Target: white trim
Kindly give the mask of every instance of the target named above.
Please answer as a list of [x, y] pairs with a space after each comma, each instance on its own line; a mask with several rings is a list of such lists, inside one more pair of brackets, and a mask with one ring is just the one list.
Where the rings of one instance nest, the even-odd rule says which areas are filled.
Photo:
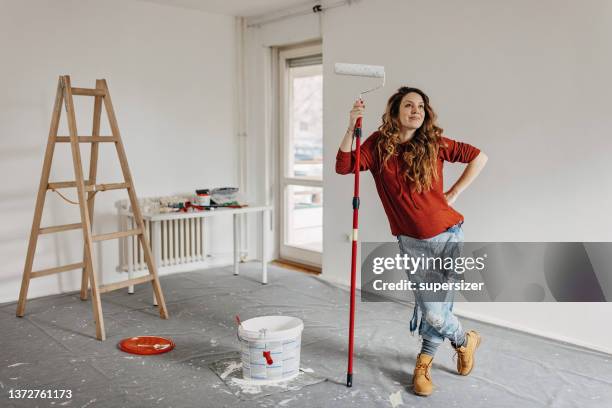
[[[490, 317], [476, 313], [460, 311], [454, 308], [453, 313], [458, 316], [463, 317], [502, 328], [509, 329], [555, 341], [584, 348], [593, 351], [612, 355], [612, 347], [607, 348], [571, 338], [544, 331], [536, 330], [529, 327], [500, 319]], [[350, 291], [350, 286], [336, 277], [329, 275], [325, 275], [321, 274], [320, 276], [314, 276], [314, 278], [322, 280], [348, 292]], [[349, 276], [351, 270], [347, 270], [347, 276]], [[413, 305], [413, 302], [406, 302], [406, 304]]]
[[279, 226], [281, 218], [280, 211], [278, 211], [281, 207], [281, 200], [279, 184], [279, 171], [278, 160], [273, 159], [279, 157], [279, 149], [278, 144], [280, 132], [280, 125], [278, 120], [279, 114], [279, 106], [278, 102], [280, 93], [278, 80], [279, 54], [279, 49], [275, 47], [267, 47], [266, 61], [270, 64], [265, 71], [270, 73], [270, 76], [266, 76], [270, 83], [270, 92], [267, 99], [267, 105], [269, 108], [269, 116], [270, 130], [265, 132], [266, 137], [265, 141], [266, 145], [264, 150], [268, 156], [264, 157], [264, 165], [268, 171], [265, 172], [266, 196], [271, 195], [271, 199], [274, 203], [275, 212], [271, 223], [271, 227], [274, 233], [274, 242], [272, 246], [274, 255], [274, 259], [280, 257], [280, 239], [281, 235]]
[[285, 153], [286, 148], [284, 135], [288, 133], [288, 123], [284, 120], [287, 116], [286, 109], [290, 96], [286, 86], [288, 80], [287, 70], [282, 68], [286, 66], [286, 61], [293, 58], [298, 58], [322, 53], [322, 44], [320, 43], [300, 45], [284, 48], [277, 48], [276, 68], [275, 82], [278, 90], [276, 104], [277, 131], [275, 137], [278, 147], [277, 156], [278, 162], [276, 179], [278, 184], [275, 193], [278, 198], [278, 245], [278, 253], [281, 258], [322, 268], [322, 253], [301, 248], [285, 245], [284, 239], [287, 235], [286, 227], [287, 205], [285, 192], [288, 185], [310, 186], [323, 188], [323, 178], [316, 180], [306, 178], [286, 176], [286, 170], [288, 166], [287, 157]]
[[312, 251], [307, 249], [289, 246], [286, 247], [281, 256], [281, 259], [292, 261], [297, 263], [304, 264], [315, 267], [320, 268], [322, 263], [322, 252]]
[[309, 186], [314, 187], [318, 187], [323, 188], [323, 181], [319, 179], [315, 179], [303, 177], [284, 177], [281, 183], [283, 186], [292, 185]]
[[538, 330], [518, 324], [506, 321], [502, 319], [492, 318], [488, 316], [473, 312], [457, 311], [456, 309], [452, 312], [459, 316], [500, 327], [515, 330], [521, 332], [526, 333], [545, 338], [582, 347], [595, 351], [601, 352], [612, 355], [612, 347], [608, 348], [603, 347], [566, 337], [544, 331]]
[[[249, 194], [247, 174], [249, 165], [248, 155], [247, 124], [246, 117], [248, 94], [247, 94], [245, 65], [246, 55], [245, 37], [246, 27], [246, 19], [242, 17], [235, 17], [236, 43], [236, 109], [237, 114], [236, 121], [236, 133], [238, 148], [238, 161], [237, 166], [239, 191], [247, 201], [250, 201]], [[240, 216], [240, 239], [239, 244], [240, 258], [245, 261], [249, 256], [249, 230], [246, 216]]]
[[311, 55], [322, 54], [322, 45], [318, 40], [316, 44], [292, 45], [293, 46], [283, 47], [279, 48], [279, 63], [284, 60], [303, 57]]

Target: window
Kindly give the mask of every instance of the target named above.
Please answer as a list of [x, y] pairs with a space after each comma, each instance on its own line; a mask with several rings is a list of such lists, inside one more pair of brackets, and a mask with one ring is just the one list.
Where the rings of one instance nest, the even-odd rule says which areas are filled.
[[322, 175], [323, 171], [322, 141], [323, 125], [322, 117], [323, 107], [323, 80], [321, 46], [317, 45], [284, 50], [279, 53], [280, 125], [280, 154], [281, 218], [281, 230], [280, 253], [282, 258], [317, 266], [321, 266], [323, 207]]

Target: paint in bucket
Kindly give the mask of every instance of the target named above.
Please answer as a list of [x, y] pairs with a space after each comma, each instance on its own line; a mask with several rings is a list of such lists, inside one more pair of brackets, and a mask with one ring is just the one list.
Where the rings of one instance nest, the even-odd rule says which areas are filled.
[[289, 380], [299, 375], [299, 369], [301, 342], [301, 336], [304, 326], [302, 320], [288, 316], [262, 316], [243, 321], [238, 328], [238, 337], [241, 343], [242, 355], [241, 354], [243, 378], [255, 382], [265, 383]]

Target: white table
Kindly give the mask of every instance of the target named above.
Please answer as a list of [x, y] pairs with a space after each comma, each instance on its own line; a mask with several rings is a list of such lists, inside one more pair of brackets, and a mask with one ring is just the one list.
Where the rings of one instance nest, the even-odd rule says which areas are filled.
[[[217, 208], [210, 210], [191, 212], [155, 213], [142, 212], [143, 219], [150, 222], [154, 242], [160, 242], [161, 232], [161, 225], [160, 221], [214, 217], [228, 215], [233, 215], [233, 271], [234, 275], [239, 275], [239, 214], [260, 213], [262, 221], [262, 229], [261, 233], [262, 251], [261, 257], [262, 271], [262, 284], [268, 284], [267, 271], [267, 261], [266, 257], [267, 249], [268, 225], [269, 215], [272, 209], [272, 206], [261, 205], [253, 206], [250, 205], [242, 208]], [[156, 244], [152, 249], [155, 264], [159, 267], [161, 260], [161, 248]], [[129, 279], [132, 279], [133, 271], [131, 267], [128, 267], [128, 271]], [[123, 215], [131, 216], [132, 214], [126, 211], [119, 211]], [[133, 287], [130, 287], [128, 292], [133, 293]]]

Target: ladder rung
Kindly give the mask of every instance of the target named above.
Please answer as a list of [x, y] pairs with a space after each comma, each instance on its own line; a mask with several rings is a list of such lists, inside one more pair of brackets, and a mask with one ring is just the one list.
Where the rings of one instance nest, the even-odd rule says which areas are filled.
[[[61, 188], [65, 188], [76, 187], [76, 181], [66, 181], [64, 182], [57, 182], [49, 183], [47, 188], [48, 190]], [[90, 181], [85, 179], [84, 183], [86, 187], [87, 186], [91, 185]]]
[[139, 228], [131, 230], [130, 230], [111, 233], [105, 234], [96, 235], [92, 237], [93, 242], [94, 241], [101, 241], [120, 238], [134, 235], [138, 235], [142, 233], [142, 230]]
[[48, 275], [67, 271], [77, 269], [83, 268], [85, 263], [81, 262], [58, 267], [51, 268], [38, 271], [34, 272], [31, 272], [30, 277], [35, 278]]
[[110, 190], [125, 189], [129, 188], [129, 184], [127, 183], [110, 183], [108, 184], [104, 184], [90, 185], [85, 188], [86, 191], [105, 191]]
[[72, 86], [71, 91], [73, 95], [90, 96], [105, 96], [106, 94], [104, 90], [100, 89], [96, 89], [82, 88], [73, 87]]
[[[78, 136], [78, 142], [81, 143], [105, 142], [113, 142], [113, 143], [117, 142], [117, 138], [113, 136]], [[58, 136], [55, 138], [57, 143], [71, 143], [70, 136]]]
[[59, 232], [63, 231], [79, 229], [82, 228], [82, 223], [76, 223], [72, 224], [69, 224], [50, 227], [40, 228], [39, 230], [39, 234], [45, 234]]
[[99, 293], [105, 293], [133, 285], [139, 284], [151, 281], [153, 280], [153, 276], [151, 275], [141, 277], [119, 282], [101, 286], [98, 288]]

